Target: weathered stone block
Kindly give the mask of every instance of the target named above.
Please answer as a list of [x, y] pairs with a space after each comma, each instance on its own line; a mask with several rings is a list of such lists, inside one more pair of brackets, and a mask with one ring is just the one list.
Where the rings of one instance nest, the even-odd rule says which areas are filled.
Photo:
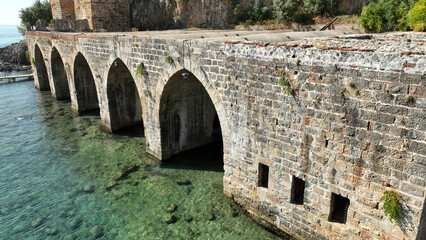
[[70, 31], [70, 27], [68, 21], [63, 19], [53, 19], [52, 22], [53, 31], [63, 32], [67, 32]]
[[81, 32], [85, 32], [90, 30], [89, 23], [87, 19], [78, 19], [80, 20], [76, 20], [72, 21], [74, 29], [74, 31]]
[[38, 19], [36, 23], [36, 31], [44, 31], [48, 30], [46, 28], [47, 23], [46, 25], [46, 20], [44, 19]]

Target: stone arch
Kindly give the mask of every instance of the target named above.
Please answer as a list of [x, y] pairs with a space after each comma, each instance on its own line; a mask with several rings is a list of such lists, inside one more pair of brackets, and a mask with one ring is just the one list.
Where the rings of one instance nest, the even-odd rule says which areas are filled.
[[34, 48], [34, 65], [35, 65], [39, 89], [45, 91], [50, 90], [49, 80], [46, 65], [41, 51], [37, 43]]
[[67, 74], [65, 70], [65, 66], [63, 62], [62, 58], [59, 52], [56, 47], [52, 47], [51, 58], [51, 64], [52, 76], [54, 88], [54, 97], [57, 99], [65, 100], [69, 100], [70, 98], [70, 90], [69, 88]]
[[97, 90], [94, 78], [90, 67], [85, 57], [79, 52], [75, 57], [74, 66], [74, 84], [76, 93], [78, 113], [94, 110], [99, 110], [99, 103]]
[[163, 88], [160, 99], [159, 114], [161, 138], [162, 160], [165, 160], [174, 155], [217, 141], [223, 141], [223, 127], [225, 124], [220, 121], [223, 111], [222, 107], [217, 99], [212, 100], [212, 96], [216, 96], [216, 94], [209, 94], [208, 91], [213, 91], [207, 87], [191, 72], [186, 69], [182, 69], [171, 76]]
[[107, 92], [111, 131], [116, 131], [123, 128], [143, 124], [142, 117], [142, 108], [141, 99], [134, 78], [126, 65], [120, 58], [116, 58], [113, 62], [109, 70], [107, 80]]

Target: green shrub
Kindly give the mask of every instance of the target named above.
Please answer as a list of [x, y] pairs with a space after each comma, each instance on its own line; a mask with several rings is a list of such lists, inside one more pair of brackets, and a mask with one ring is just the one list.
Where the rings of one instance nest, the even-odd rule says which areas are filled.
[[408, 13], [406, 18], [407, 24], [409, 27], [415, 31], [426, 31], [426, 0], [419, 0]]
[[260, 0], [255, 0], [254, 4], [252, 8], [248, 10], [240, 10], [241, 6], [237, 1], [233, 1], [232, 3], [234, 7], [234, 13], [236, 16], [238, 21], [243, 23], [245, 25], [251, 25], [264, 22], [266, 20], [267, 20], [271, 19], [272, 15], [272, 10], [267, 6], [263, 6], [260, 2]]
[[273, 5], [275, 13], [276, 20], [279, 22], [285, 21], [289, 22], [293, 21], [296, 15], [296, 14], [300, 12], [300, 8], [301, 0], [273, 0]]
[[334, 14], [336, 10], [338, 4], [338, 0], [305, 0], [305, 1], [304, 5], [307, 11], [307, 12], [310, 16], [314, 16], [323, 15], [330, 16]]
[[363, 9], [361, 16], [361, 24], [366, 32], [379, 32], [401, 30], [408, 30], [407, 22], [405, 19], [410, 8], [413, 4], [415, 0], [380, 0], [376, 3], [372, 2], [367, 6]]
[[388, 216], [391, 223], [398, 223], [398, 219], [402, 214], [401, 202], [400, 197], [395, 191], [385, 191], [384, 194], [380, 200], [380, 201], [384, 201], [383, 208], [386, 216]]
[[361, 16], [361, 24], [366, 33], [375, 32], [381, 32], [384, 30], [384, 26], [383, 15], [379, 13], [381, 13], [381, 9], [378, 8], [376, 3], [372, 2], [374, 3], [371, 3], [367, 6], [363, 8]]

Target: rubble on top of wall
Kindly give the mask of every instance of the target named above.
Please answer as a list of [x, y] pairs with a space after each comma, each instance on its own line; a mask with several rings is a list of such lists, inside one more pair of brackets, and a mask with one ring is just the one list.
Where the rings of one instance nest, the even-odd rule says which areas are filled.
[[318, 48], [330, 48], [328, 50], [332, 50], [332, 48], [346, 49], [349, 51], [362, 50], [366, 51], [368, 50], [380, 52], [397, 52], [406, 53], [405, 55], [409, 55], [408, 53], [422, 55], [426, 55], [426, 46], [425, 44], [426, 34], [424, 33], [406, 32], [400, 33], [375, 34], [371, 35], [364, 34], [360, 35], [351, 35], [335, 37], [315, 38], [303, 39], [302, 43], [306, 45], [312, 45]]
[[52, 22], [52, 31], [65, 32], [71, 32], [69, 31], [76, 32], [86, 32], [90, 31], [89, 25], [87, 19], [70, 20], [60, 19], [53, 19]]

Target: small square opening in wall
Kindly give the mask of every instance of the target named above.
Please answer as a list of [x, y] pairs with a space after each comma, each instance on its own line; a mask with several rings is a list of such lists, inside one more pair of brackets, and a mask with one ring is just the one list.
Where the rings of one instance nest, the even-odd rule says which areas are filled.
[[294, 204], [303, 204], [304, 202], [304, 195], [305, 185], [305, 181], [301, 179], [294, 176], [293, 175], [292, 180], [291, 197], [290, 202]]
[[334, 222], [342, 223], [345, 224], [347, 219], [347, 214], [350, 203], [350, 201], [348, 198], [332, 193], [331, 199], [330, 212], [329, 221]]
[[258, 186], [266, 188], [268, 188], [269, 176], [269, 166], [265, 165], [261, 163], [259, 163], [258, 178]]

